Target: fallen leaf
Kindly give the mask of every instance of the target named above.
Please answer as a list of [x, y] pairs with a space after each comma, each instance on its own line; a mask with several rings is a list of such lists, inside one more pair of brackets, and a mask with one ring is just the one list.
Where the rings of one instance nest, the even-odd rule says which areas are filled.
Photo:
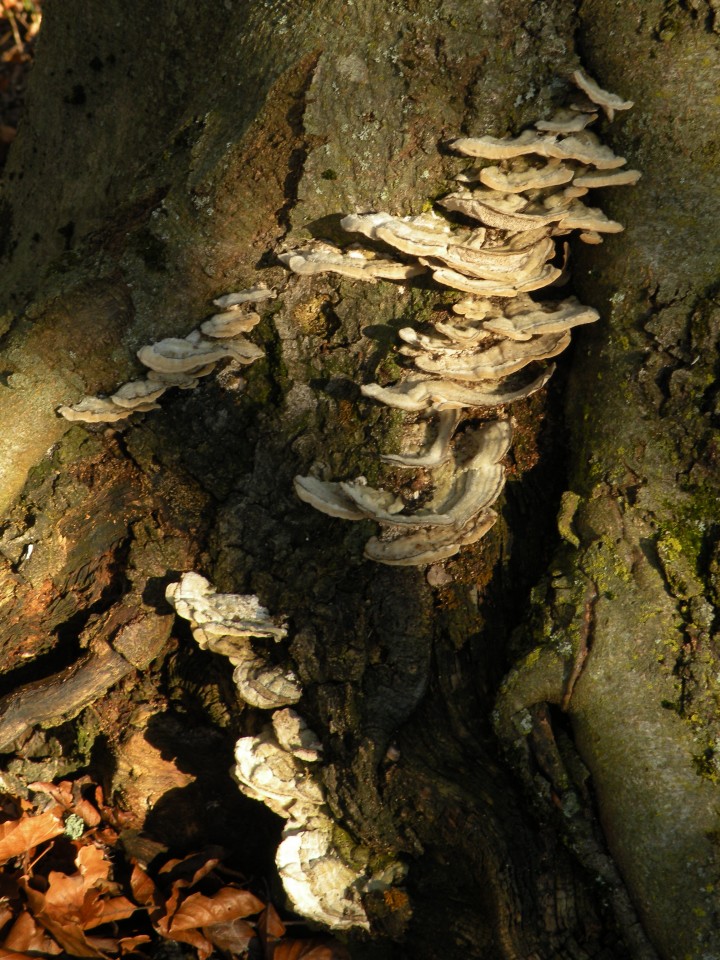
[[104, 954], [98, 950], [86, 936], [78, 923], [66, 918], [60, 920], [53, 918], [52, 913], [46, 912], [44, 898], [42, 894], [26, 885], [26, 893], [29, 905], [36, 919], [70, 956], [103, 958]]
[[217, 923], [202, 928], [202, 932], [213, 944], [218, 949], [234, 955], [242, 955], [247, 951], [249, 944], [257, 935], [255, 927], [241, 918], [227, 922]]
[[343, 944], [335, 940], [321, 940], [316, 938], [303, 940], [287, 940], [277, 944], [272, 955], [272, 960], [351, 960], [349, 952]]
[[64, 823], [53, 812], [49, 811], [35, 816], [24, 816], [19, 820], [3, 822], [0, 826], [0, 863], [27, 852], [42, 843], [59, 835], [64, 832]]
[[94, 804], [82, 796], [82, 788], [90, 784], [89, 777], [76, 781], [62, 781], [57, 784], [39, 781], [29, 784], [29, 788], [37, 792], [42, 792], [51, 796], [67, 811], [80, 816], [86, 826], [91, 828], [99, 825], [102, 819], [101, 815]]
[[286, 929], [272, 903], [269, 903], [258, 920], [258, 931], [265, 944], [270, 940], [282, 938], [285, 935]]
[[72, 782], [64, 780], [56, 784], [51, 782], [41, 781], [35, 781], [28, 784], [28, 788], [35, 792], [41, 792], [47, 794], [67, 808], [71, 806], [73, 801], [72, 792]]
[[133, 868], [130, 880], [131, 891], [136, 901], [143, 906], [157, 906], [161, 901], [160, 895], [154, 882], [146, 871], [140, 865], [136, 863]]
[[226, 886], [211, 898], [199, 893], [191, 894], [182, 902], [172, 918], [169, 928], [173, 936], [177, 931], [205, 927], [217, 923], [223, 923], [243, 918], [261, 911], [264, 905], [260, 900], [248, 891]]
[[29, 912], [23, 910], [18, 916], [4, 939], [1, 946], [8, 951], [31, 951], [54, 954], [60, 953], [61, 949], [48, 935], [46, 931], [38, 924]]
[[136, 910], [142, 909], [123, 896], [119, 896], [108, 899], [104, 899], [100, 901], [102, 911], [100, 915], [89, 922], [83, 923], [84, 929], [90, 929], [105, 923], [116, 922], [125, 919], [133, 914]]
[[206, 876], [221, 862], [222, 852], [219, 848], [215, 847], [203, 852], [191, 854], [182, 859], [171, 859], [160, 868], [159, 875], [167, 875], [172, 882], [174, 886], [191, 887], [195, 885]]
[[52, 904], [48, 910], [45, 896], [39, 891], [35, 890], [26, 883], [23, 883], [30, 908], [35, 918], [60, 945], [68, 953], [72, 956], [85, 957], [101, 957], [105, 956], [85, 935], [81, 925], [68, 911], [64, 913], [53, 909]]
[[135, 952], [137, 946], [151, 942], [151, 938], [146, 935], [140, 935], [133, 937], [125, 937], [118, 940], [118, 946], [122, 955]]
[[8, 905], [7, 901], [3, 899], [4, 900], [0, 900], [0, 930], [4, 928], [9, 921], [13, 919], [14, 913], [12, 909]]
[[198, 929], [189, 929], [170, 934], [169, 933], [167, 938], [192, 945], [197, 950], [199, 960], [207, 960], [214, 951], [213, 944]]

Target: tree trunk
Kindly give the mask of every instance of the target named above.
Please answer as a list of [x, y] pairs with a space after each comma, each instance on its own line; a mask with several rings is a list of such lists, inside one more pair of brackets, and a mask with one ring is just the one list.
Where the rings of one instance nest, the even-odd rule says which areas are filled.
[[[300, 711], [325, 744], [322, 780], [334, 817], [375, 855], [398, 855], [409, 863], [408, 898], [370, 897], [373, 938], [352, 948], [365, 958], [702, 958], [720, 954], [718, 902], [720, 734], [715, 610], [720, 585], [715, 368], [719, 330], [715, 103], [720, 61], [713, 2], [444, 2], [225, 3], [222, 9], [177, 1], [48, 3], [23, 124], [11, 151], [1, 207], [3, 369], [0, 390], [0, 498], [7, 515], [0, 544], [3, 741], [10, 785], [90, 765], [110, 777], [137, 735], [176, 760], [180, 775], [144, 823], [163, 841], [190, 845], [219, 838], [261, 856], [278, 832], [269, 815], [261, 829], [227, 774], [234, 737], [258, 729], [263, 718], [236, 702], [223, 659], [198, 650], [163, 598], [166, 585], [197, 569], [224, 592], [252, 593], [290, 624], [288, 651], [304, 689]], [[609, 192], [602, 205], [628, 229], [599, 247], [573, 252], [573, 280], [579, 295], [602, 311], [602, 323], [581, 331], [548, 391], [517, 404], [514, 473], [497, 527], [430, 577], [361, 560], [368, 527], [322, 516], [294, 498], [291, 478], [312, 468], [332, 478], [390, 476], [377, 454], [396, 449], [403, 418], [361, 398], [357, 385], [391, 370], [395, 330], [428, 316], [440, 294], [429, 288], [287, 276], [274, 257], [310, 236], [337, 239], [341, 214], [374, 210], [416, 214], [445, 191], [462, 165], [442, 148], [453, 135], [517, 133], [562, 101], [579, 62], [604, 86], [636, 102], [607, 134], [643, 177], [636, 188]], [[216, 296], [261, 281], [279, 291], [254, 334], [266, 357], [240, 372], [233, 363], [195, 390], [167, 394], [160, 410], [108, 427], [69, 426], [55, 411], [87, 394], [110, 393], [135, 374], [138, 347], [197, 328]], [[82, 691], [69, 712], [50, 699], [65, 669]], [[98, 697], [76, 677], [101, 663], [109, 692]], [[217, 794], [216, 823], [202, 823], [208, 789]], [[132, 807], [135, 788], [115, 775], [114, 786]]]

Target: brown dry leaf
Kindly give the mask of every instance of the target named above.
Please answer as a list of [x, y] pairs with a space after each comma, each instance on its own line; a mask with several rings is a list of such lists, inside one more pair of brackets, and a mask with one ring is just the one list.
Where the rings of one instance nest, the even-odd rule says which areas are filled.
[[61, 948], [51, 939], [43, 928], [37, 924], [35, 920], [29, 912], [23, 911], [18, 916], [2, 942], [2, 948], [8, 951], [34, 951], [44, 953], [56, 954], [61, 952]]
[[159, 872], [160, 875], [175, 874], [172, 878], [173, 887], [192, 887], [211, 872], [221, 861], [218, 848], [213, 848], [209, 851], [191, 854], [182, 859], [172, 859], [163, 865]]
[[197, 950], [199, 960], [206, 960], [210, 957], [214, 950], [213, 944], [204, 935], [200, 930], [194, 929], [190, 929], [166, 935], [168, 939], [190, 944]]
[[217, 923], [203, 928], [202, 932], [213, 944], [218, 949], [234, 955], [240, 955], [246, 952], [250, 943], [257, 935], [255, 927], [243, 919], [237, 919], [229, 922]]
[[41, 792], [47, 794], [68, 809], [72, 803], [72, 785], [71, 781], [62, 781], [57, 784], [51, 782], [41, 781], [36, 781], [28, 784], [28, 788], [36, 792]]
[[72, 807], [72, 812], [81, 817], [87, 827], [92, 828], [97, 826], [102, 822], [102, 818], [99, 812], [91, 802], [80, 796]]
[[103, 890], [110, 889], [115, 891], [119, 888], [109, 878], [111, 863], [107, 858], [103, 849], [91, 843], [85, 843], [84, 845], [80, 845], [75, 860], [76, 864], [86, 887], [96, 887]]
[[102, 912], [99, 916], [89, 922], [84, 923], [84, 929], [90, 929], [101, 924], [115, 922], [125, 919], [133, 914], [139, 907], [123, 896], [119, 896], [108, 899], [104, 899], [100, 901]]
[[160, 895], [154, 882], [142, 866], [136, 863], [133, 868], [130, 880], [131, 890], [133, 895], [138, 903], [144, 906], [158, 906], [161, 901]]
[[174, 936], [176, 932], [199, 928], [243, 918], [261, 911], [264, 905], [260, 900], [248, 891], [225, 887], [211, 898], [199, 893], [192, 894], [185, 899], [176, 911], [169, 924], [170, 935]]
[[178, 858], [172, 858], [162, 865], [162, 866], [158, 871], [159, 874], [169, 873], [184, 861]]
[[264, 943], [266, 943], [270, 940], [281, 938], [285, 935], [286, 929], [272, 903], [268, 903], [266, 908], [261, 915], [258, 921], [258, 931]]
[[103, 958], [104, 954], [86, 937], [80, 924], [68, 917], [53, 915], [53, 910], [47, 911], [43, 894], [24, 884], [29, 905], [36, 919], [60, 945], [68, 953], [73, 956]]
[[125, 919], [138, 908], [123, 896], [103, 897], [108, 893], [115, 893], [119, 887], [109, 879], [111, 865], [100, 848], [92, 844], [77, 845], [75, 861], [79, 871], [71, 876], [54, 870], [49, 873], [45, 892], [34, 889], [26, 879], [22, 883], [34, 916], [68, 953], [77, 956], [104, 957], [103, 949], [115, 950], [116, 940], [96, 941], [86, 936], [85, 931], [109, 922]]
[[276, 946], [272, 956], [272, 960], [351, 960], [350, 953], [343, 944], [335, 940], [320, 940], [315, 938], [304, 940], [286, 940]]
[[33, 816], [24, 816], [18, 820], [10, 821], [0, 824], [0, 863], [3, 863], [32, 849], [42, 843], [59, 835], [64, 832], [64, 823], [51, 811]]
[[0, 931], [12, 918], [13, 920], [14, 912], [10, 907], [6, 899], [3, 898], [0, 902]]
[[56, 871], [51, 871], [48, 877], [47, 890], [43, 893], [39, 891], [33, 891], [42, 897], [44, 911], [57, 920], [63, 918], [78, 920], [84, 912], [86, 919], [91, 919], [93, 907], [100, 896], [100, 891], [90, 888], [82, 875], [78, 873], [69, 875]]
[[151, 915], [151, 919], [156, 929], [164, 936], [169, 937], [169, 928], [179, 904], [181, 892], [180, 888], [176, 886], [172, 890], [170, 896], [162, 904], [161, 900], [157, 910]]
[[118, 946], [122, 955], [135, 952], [136, 947], [150, 942], [151, 938], [146, 935], [137, 935], [139, 936], [121, 938], [118, 942]]
[[36, 782], [29, 784], [30, 789], [48, 794], [67, 810], [81, 817], [87, 827], [91, 828], [100, 824], [102, 817], [94, 805], [83, 797], [81, 792], [82, 788], [90, 782], [87, 777], [77, 781], [62, 781], [57, 784], [46, 782]]

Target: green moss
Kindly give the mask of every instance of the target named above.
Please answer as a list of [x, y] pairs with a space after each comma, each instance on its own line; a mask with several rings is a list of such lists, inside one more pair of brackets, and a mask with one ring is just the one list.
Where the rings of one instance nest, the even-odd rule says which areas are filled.
[[537, 647], [527, 655], [521, 665], [521, 669], [530, 669], [538, 663], [542, 652], [541, 648]]
[[15, 320], [15, 315], [10, 311], [8, 311], [0, 316], [0, 337], [4, 336], [11, 328]]
[[713, 746], [709, 746], [700, 753], [693, 756], [693, 765], [695, 770], [698, 775], [714, 784], [720, 783], [720, 759], [716, 750]]
[[572, 491], [566, 491], [562, 494], [560, 508], [557, 518], [558, 531], [563, 539], [576, 548], [580, 546], [580, 541], [572, 526], [573, 520], [579, 504], [582, 498], [577, 494]]
[[591, 545], [582, 556], [582, 570], [596, 586], [599, 593], [609, 598], [614, 596], [618, 580], [624, 583], [632, 583], [631, 571], [619, 555], [615, 545], [611, 538], [604, 538]]
[[99, 725], [95, 715], [92, 711], [85, 711], [81, 716], [74, 727], [75, 737], [75, 749], [79, 757], [84, 764], [89, 762], [95, 741], [99, 733]]
[[705, 486], [700, 486], [693, 490], [691, 496], [685, 500], [667, 501], [663, 504], [663, 516], [661, 522], [661, 533], [658, 542], [658, 550], [665, 566], [669, 569], [681, 562], [692, 576], [700, 576], [701, 559], [705, 547], [708, 530], [713, 526], [717, 515], [719, 498], [717, 491]]
[[83, 458], [88, 458], [99, 455], [103, 448], [102, 439], [97, 435], [89, 432], [81, 426], [73, 426], [67, 432], [53, 450], [51, 456], [45, 457], [37, 463], [29, 473], [27, 482], [32, 486], [39, 486], [47, 478], [57, 472], [62, 468]]
[[356, 359], [349, 351], [343, 350], [334, 350], [324, 355], [322, 359], [321, 376], [329, 379], [335, 377], [341, 377], [354, 380], [357, 375], [357, 363]]
[[[261, 338], [265, 352], [265, 360], [252, 365], [251, 369], [260, 373], [264, 372], [268, 380], [269, 391], [274, 400], [278, 401], [287, 394], [291, 387], [292, 383], [287, 366], [283, 358], [282, 345], [274, 325], [269, 321], [269, 317], [265, 317], [259, 328]], [[263, 370], [264, 363], [268, 366]]]
[[376, 369], [375, 374], [376, 378], [381, 385], [385, 385], [394, 382], [400, 378], [405, 369], [398, 361], [399, 359], [398, 355], [390, 352], [380, 363]]

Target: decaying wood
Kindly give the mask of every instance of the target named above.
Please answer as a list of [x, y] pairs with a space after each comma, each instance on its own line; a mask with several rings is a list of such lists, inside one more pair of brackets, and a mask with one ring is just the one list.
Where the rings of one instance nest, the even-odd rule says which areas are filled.
[[0, 699], [0, 749], [5, 750], [35, 726], [55, 726], [76, 716], [83, 709], [107, 692], [109, 688], [134, 671], [135, 667], [105, 643], [101, 642], [72, 666], [43, 680], [27, 684]]

